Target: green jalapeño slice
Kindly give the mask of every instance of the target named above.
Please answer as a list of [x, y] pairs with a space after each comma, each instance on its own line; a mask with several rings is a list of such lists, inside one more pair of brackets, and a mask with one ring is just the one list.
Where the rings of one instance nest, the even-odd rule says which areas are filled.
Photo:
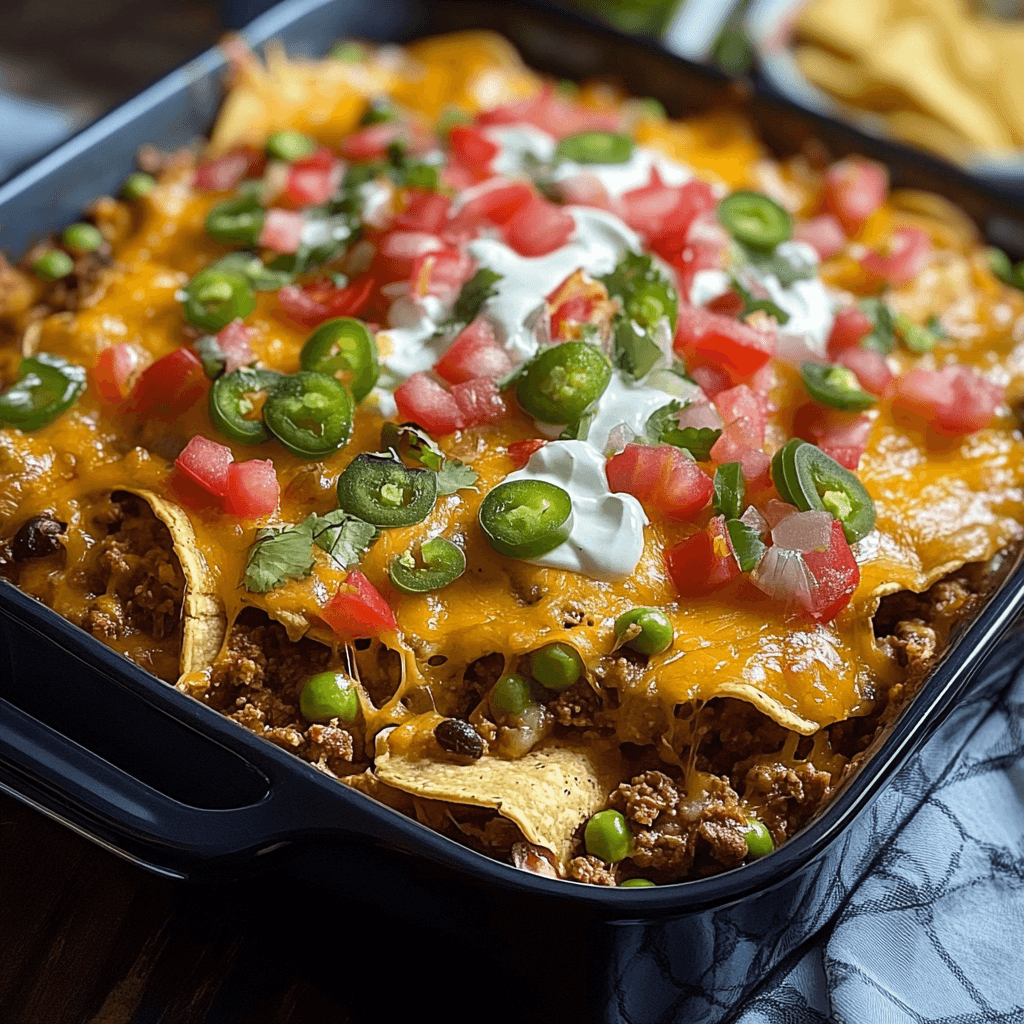
[[772, 476], [782, 498], [802, 511], [817, 510], [830, 512], [841, 523], [847, 540], [852, 545], [874, 530], [876, 515], [873, 500], [855, 475], [811, 443], [793, 439], [777, 452], [772, 461]]
[[769, 251], [792, 236], [793, 227], [791, 215], [779, 204], [764, 194], [748, 191], [738, 191], [724, 198], [718, 205], [718, 219], [736, 240], [742, 244], [758, 250]]
[[542, 350], [527, 367], [517, 384], [516, 395], [520, 406], [529, 415], [543, 423], [564, 424], [577, 422], [588, 407], [599, 399], [609, 384], [612, 373], [611, 363], [595, 345], [580, 341], [571, 341]]
[[441, 589], [458, 579], [466, 570], [466, 558], [462, 548], [451, 541], [441, 537], [435, 537], [423, 542], [420, 547], [418, 560], [410, 548], [391, 563], [389, 574], [393, 584], [406, 593], [425, 593]]
[[805, 388], [812, 399], [820, 404], [845, 411], [863, 411], [876, 403], [876, 397], [862, 389], [855, 373], [843, 366], [821, 365], [811, 362], [804, 362], [801, 367], [801, 375]]
[[218, 431], [230, 440], [246, 445], [255, 445], [267, 441], [270, 437], [262, 418], [263, 406], [272, 388], [283, 379], [283, 375], [274, 371], [259, 369], [241, 368], [214, 380], [210, 391], [209, 410], [211, 420]]
[[212, 238], [225, 244], [240, 244], [252, 246], [257, 244], [263, 229], [265, 212], [257, 198], [250, 194], [229, 200], [214, 207], [207, 216], [205, 222], [206, 233]]
[[480, 507], [479, 520], [482, 530], [493, 547], [501, 554], [520, 559], [538, 558], [562, 544], [568, 538], [572, 525], [572, 501], [568, 492], [554, 484], [538, 480], [517, 480], [503, 482], [487, 494]]
[[626, 135], [602, 131], [587, 131], [564, 138], [558, 145], [555, 151], [556, 158], [587, 164], [619, 164], [628, 162], [633, 155], [634, 147], [632, 140]]
[[317, 328], [303, 346], [300, 357], [302, 368], [338, 377], [348, 384], [354, 401], [358, 403], [370, 392], [376, 383], [380, 372], [377, 346], [373, 336], [361, 321], [346, 316], [327, 321]]
[[209, 268], [193, 277], [186, 288], [183, 308], [185, 319], [193, 326], [210, 333], [215, 334], [237, 318], [245, 319], [255, 310], [255, 299], [248, 281], [239, 274]]
[[410, 526], [425, 520], [434, 506], [437, 495], [437, 474], [432, 470], [406, 467], [399, 459], [390, 454], [359, 453], [338, 479], [337, 492], [339, 508], [377, 527], [399, 527]]
[[263, 408], [264, 423], [285, 449], [297, 456], [313, 461], [326, 458], [346, 444], [350, 435], [353, 417], [353, 403], [346, 387], [334, 378], [320, 373], [302, 371], [282, 378], [270, 390]]
[[48, 353], [39, 353], [35, 356], [24, 358], [20, 362], [18, 379], [0, 396], [0, 425], [15, 427], [27, 432], [43, 428], [72, 406], [86, 386], [86, 372], [84, 368], [68, 363], [59, 357]]

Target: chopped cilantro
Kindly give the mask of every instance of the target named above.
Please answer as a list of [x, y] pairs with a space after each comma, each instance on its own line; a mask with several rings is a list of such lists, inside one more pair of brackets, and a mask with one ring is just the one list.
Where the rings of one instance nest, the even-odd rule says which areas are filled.
[[472, 322], [479, 314], [486, 301], [497, 294], [496, 284], [504, 276], [486, 268], [480, 268], [462, 287], [459, 296], [454, 305], [452, 313], [443, 326], [448, 327], [462, 327]]
[[311, 514], [299, 528], [308, 528], [314, 543], [328, 554], [337, 567], [343, 569], [359, 562], [377, 539], [379, 532], [376, 527], [342, 510], [338, 509], [324, 515]]
[[644, 377], [655, 367], [662, 356], [662, 350], [651, 338], [649, 332], [630, 318], [619, 317], [615, 326], [613, 362], [628, 379], [638, 380]]
[[427, 432], [414, 423], [395, 424], [388, 422], [383, 425], [381, 433], [381, 443], [384, 448], [394, 450], [399, 456], [407, 458], [435, 471], [440, 471], [444, 462], [444, 456], [439, 448]]
[[890, 307], [878, 299], [866, 299], [861, 301], [860, 308], [873, 326], [873, 331], [860, 341], [860, 346], [866, 349], [876, 351], [884, 355], [890, 353], [895, 346], [896, 341], [894, 315]]
[[680, 427], [676, 415], [684, 406], [681, 402], [673, 400], [654, 412], [648, 419], [645, 428], [645, 434], [653, 444], [666, 443], [687, 451], [696, 461], [707, 461], [710, 457], [710, 450], [721, 434], [721, 429], [709, 428]]
[[241, 584], [252, 593], [265, 593], [292, 579], [303, 579], [311, 574], [315, 560], [312, 551], [312, 538], [310, 530], [303, 525], [297, 526], [263, 528], [257, 531], [255, 542], [250, 548]]
[[446, 460], [437, 474], [437, 495], [442, 496], [452, 494], [462, 489], [474, 489], [479, 475], [470, 467], [457, 460]]

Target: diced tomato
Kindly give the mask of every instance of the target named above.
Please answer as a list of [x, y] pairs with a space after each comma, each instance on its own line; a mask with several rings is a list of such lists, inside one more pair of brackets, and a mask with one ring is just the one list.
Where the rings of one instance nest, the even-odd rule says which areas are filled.
[[433, 368], [436, 373], [451, 384], [458, 384], [476, 378], [486, 377], [492, 380], [503, 376], [511, 371], [514, 365], [508, 352], [498, 341], [490, 321], [483, 317], [479, 317], [461, 331]]
[[457, 296], [463, 284], [473, 275], [475, 264], [471, 256], [466, 252], [454, 249], [431, 252], [417, 258], [413, 266], [410, 277], [410, 289], [413, 294], [423, 296], [428, 294], [436, 296], [446, 301]]
[[650, 241], [655, 252], [673, 266], [677, 273], [680, 295], [685, 300], [689, 298], [696, 274], [701, 270], [720, 269], [724, 267], [731, 243], [727, 232], [717, 221], [713, 212], [697, 215], [686, 232], [672, 232]]
[[588, 296], [579, 295], [571, 298], [562, 303], [550, 315], [550, 334], [553, 341], [568, 340], [578, 336], [581, 325], [588, 323], [593, 315], [596, 305], [596, 300]]
[[479, 127], [457, 126], [449, 131], [449, 141], [452, 160], [473, 172], [481, 180], [490, 175], [490, 163], [499, 152], [499, 148]]
[[550, 89], [546, 89], [532, 97], [493, 108], [477, 115], [477, 124], [490, 125], [525, 123], [531, 124], [559, 138], [587, 131], [617, 131], [621, 126], [621, 114], [616, 110], [587, 107], [558, 95]]
[[500, 422], [508, 417], [509, 409], [494, 381], [487, 377], [477, 377], [461, 383], [455, 384], [451, 387], [451, 394], [462, 415], [463, 427], [471, 427]]
[[870, 215], [880, 208], [884, 202], [888, 191], [888, 174], [883, 166], [858, 157], [848, 157], [831, 165], [825, 174], [824, 197], [826, 207], [838, 220], [849, 237], [858, 232]]
[[723, 423], [727, 425], [742, 419], [746, 421], [746, 429], [754, 440], [752, 443], [759, 447], [764, 445], [765, 427], [767, 412], [764, 398], [745, 384], [741, 384], [714, 395], [714, 403], [718, 410]]
[[256, 357], [251, 346], [251, 332], [239, 317], [222, 329], [217, 336], [217, 343], [226, 356], [225, 373], [231, 373], [240, 368], [252, 364]]
[[873, 326], [870, 320], [858, 306], [849, 306], [836, 313], [832, 329], [827, 342], [827, 353], [830, 359], [836, 359], [840, 352], [857, 345], [861, 340], [873, 331]]
[[581, 173], [557, 181], [552, 186], [563, 203], [570, 205], [579, 205], [595, 207], [611, 211], [617, 208], [617, 203], [613, 203], [606, 187], [596, 175], [589, 173]]
[[437, 234], [447, 222], [451, 202], [449, 198], [437, 192], [411, 188], [405, 191], [405, 208], [394, 220], [391, 226], [393, 230]]
[[866, 415], [827, 408], [812, 402], [799, 407], [794, 418], [793, 429], [794, 436], [815, 444], [831, 457], [849, 469], [856, 470], [865, 451], [872, 424], [871, 418]]
[[687, 371], [689, 375], [701, 388], [705, 395], [711, 398], [732, 386], [732, 382], [728, 373], [721, 368], [710, 365], [690, 366]]
[[607, 325], [617, 311], [617, 304], [610, 301], [604, 283], [592, 279], [582, 268], [570, 275], [547, 296], [547, 308], [549, 312], [549, 327], [551, 339], [556, 341], [573, 340], [581, 337], [581, 328], [583, 324]]
[[507, 451], [508, 455], [516, 469], [524, 468], [534, 454], [548, 443], [545, 439], [529, 438], [509, 444]]
[[885, 395], [894, 376], [885, 359], [879, 352], [853, 347], [841, 352], [836, 362], [855, 373], [863, 389], [878, 396]]
[[338, 288], [328, 279], [320, 279], [304, 286], [287, 285], [279, 291], [277, 297], [279, 306], [288, 317], [304, 326], [312, 328], [329, 319], [344, 316], [357, 316], [367, 307], [377, 282], [372, 275], [365, 274], [356, 278], [347, 286]]
[[531, 257], [543, 256], [565, 245], [575, 230], [575, 221], [570, 213], [538, 196], [533, 196], [530, 202], [521, 206], [504, 226], [504, 235], [506, 243], [522, 256]]
[[704, 307], [711, 312], [735, 318], [745, 309], [745, 301], [738, 293], [730, 289], [722, 294], [707, 302]]
[[451, 393], [425, 373], [417, 373], [412, 375], [395, 390], [394, 397], [400, 418], [417, 423], [434, 436], [441, 436], [466, 427], [464, 413]]
[[688, 597], [708, 594], [724, 586], [739, 575], [740, 571], [728, 539], [724, 516], [717, 516], [702, 530], [665, 551], [664, 556], [668, 572], [681, 596]]
[[477, 183], [477, 178], [471, 170], [454, 163], [448, 163], [440, 170], [440, 181], [443, 186], [456, 193], [465, 191]]
[[252, 146], [242, 146], [220, 157], [202, 161], [195, 171], [194, 186], [197, 190], [207, 192], [228, 191], [234, 188], [243, 178], [259, 176], [262, 172], [265, 161], [264, 151]]
[[266, 211], [264, 222], [259, 239], [259, 244], [282, 254], [295, 253], [299, 247], [306, 217], [300, 212], [296, 211], [271, 208]]
[[402, 132], [402, 126], [394, 122], [382, 122], [367, 127], [348, 136], [341, 145], [340, 152], [345, 159], [356, 162], [363, 162], [387, 158], [389, 147], [400, 139]]
[[915, 227], [903, 227], [895, 230], [890, 237], [887, 254], [871, 249], [860, 261], [860, 266], [869, 275], [891, 286], [899, 286], [913, 281], [927, 264], [931, 251], [931, 238], [925, 230]]
[[627, 443], [624, 450], [608, 461], [606, 468], [609, 486], [612, 491], [628, 493], [639, 499], [647, 511], [657, 513], [669, 520], [681, 521], [692, 518], [709, 504], [713, 493], [713, 484], [710, 477], [680, 449], [670, 445], [646, 446]]
[[895, 404], [925, 419], [936, 432], [951, 436], [958, 436], [974, 432], [988, 426], [1003, 400], [1004, 388], [987, 380], [970, 367], [959, 365], [947, 365], [938, 370], [916, 368], [895, 379]]
[[690, 359], [693, 366], [710, 364], [725, 371], [734, 383], [750, 376], [767, 363], [776, 350], [776, 338], [774, 332], [757, 329], [731, 318], [710, 312], [702, 308], [681, 304], [679, 309], [674, 346]]
[[721, 465], [731, 462], [738, 462], [742, 465], [745, 482], [750, 491], [764, 490], [771, 484], [770, 470], [771, 458], [762, 451], [756, 440], [756, 432], [754, 426], [745, 416], [726, 426], [710, 451], [711, 458], [716, 464]]
[[322, 147], [310, 156], [294, 162], [290, 165], [283, 198], [289, 205], [300, 208], [325, 203], [334, 196], [341, 182], [344, 167], [327, 148]]
[[211, 494], [222, 498], [227, 494], [229, 469], [233, 463], [233, 455], [229, 447], [197, 435], [191, 438], [186, 446], [174, 463], [176, 469]]
[[531, 202], [536, 194], [527, 184], [502, 182], [493, 186], [489, 183], [466, 201], [450, 219], [442, 234], [453, 241], [464, 241], [476, 236], [482, 228], [492, 225], [503, 226], [523, 207]]
[[280, 488], [272, 460], [253, 459], [242, 462], [234, 462], [227, 469], [225, 508], [228, 513], [247, 519], [254, 519], [271, 514], [277, 509], [280, 497]]
[[155, 361], [138, 376], [128, 400], [128, 411], [136, 415], [154, 416], [163, 419], [175, 418], [190, 407], [206, 393], [208, 381], [199, 358], [190, 349], [183, 347]]
[[424, 232], [400, 231], [392, 231], [383, 236], [379, 243], [377, 252], [373, 261], [373, 270], [378, 280], [385, 282], [404, 281], [410, 278], [417, 260], [426, 254], [447, 251], [449, 247], [436, 235]]
[[822, 214], [796, 226], [794, 233], [795, 238], [808, 244], [815, 250], [821, 260], [828, 260], [842, 251], [846, 244], [846, 237], [842, 226], [838, 219], [831, 214]]
[[373, 637], [383, 632], [397, 629], [397, 622], [391, 609], [380, 593], [361, 572], [354, 570], [349, 572], [339, 589], [321, 612], [321, 616], [330, 628], [341, 638], [354, 639]]
[[101, 351], [91, 373], [93, 387], [100, 399], [110, 403], [119, 403], [127, 397], [131, 390], [132, 377], [141, 363], [141, 353], [136, 347], [127, 343], [119, 343]]
[[808, 551], [803, 553], [802, 557], [817, 585], [809, 603], [805, 607], [806, 612], [816, 621], [831, 622], [849, 602], [860, 581], [860, 571], [843, 531], [842, 524], [836, 519], [832, 524], [829, 548], [824, 551]]
[[710, 184], [696, 179], [679, 186], [667, 185], [663, 183], [656, 168], [652, 168], [649, 184], [627, 192], [621, 198], [621, 213], [626, 223], [649, 239], [657, 239], [669, 236], [674, 239], [684, 239], [693, 221], [698, 215], [714, 209], [716, 202]]

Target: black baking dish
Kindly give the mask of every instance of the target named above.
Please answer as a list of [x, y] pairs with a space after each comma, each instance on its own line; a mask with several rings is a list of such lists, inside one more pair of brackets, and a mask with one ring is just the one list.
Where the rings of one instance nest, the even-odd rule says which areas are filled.
[[[294, 872], [336, 879], [331, 886], [339, 896], [430, 923], [441, 934], [478, 935], [514, 951], [539, 930], [589, 977], [589, 1013], [580, 997], [580, 1017], [621, 1021], [720, 1020], [775, 966], [826, 922], [870, 862], [866, 821], [874, 797], [952, 711], [949, 737], [955, 737], [956, 710], [967, 699], [986, 699], [1007, 684], [1024, 644], [1007, 638], [1024, 609], [1024, 569], [1009, 560], [1004, 581], [975, 619], [964, 624], [948, 652], [877, 753], [817, 819], [770, 857], [716, 877], [653, 889], [609, 889], [550, 880], [489, 860], [369, 800], [157, 680], [6, 583], [0, 583], [0, 788], [152, 871], [199, 881], [232, 877], [286, 860]], [[300, 0], [270, 11], [242, 34], [254, 47], [278, 37], [291, 53], [321, 54], [339, 36], [391, 41], [484, 24], [510, 37], [531, 65], [561, 78], [616, 77], [632, 94], [656, 96], [677, 117], [728, 101], [743, 106], [776, 152], [790, 151], [812, 137], [824, 140], [835, 155], [857, 151], [888, 163], [895, 184], [942, 192], [971, 215], [991, 240], [1022, 254], [1024, 218], [1013, 199], [928, 156], [879, 141], [768, 96], [580, 18], [529, 4], [456, 2]], [[151, 142], [172, 149], [208, 132], [222, 96], [223, 57], [211, 50], [115, 111], [0, 188], [0, 249], [15, 257], [37, 238], [63, 227], [97, 196], [113, 192], [132, 167], [138, 145]], [[966, 738], [945, 743], [951, 759]], [[891, 832], [901, 819], [880, 823]]]

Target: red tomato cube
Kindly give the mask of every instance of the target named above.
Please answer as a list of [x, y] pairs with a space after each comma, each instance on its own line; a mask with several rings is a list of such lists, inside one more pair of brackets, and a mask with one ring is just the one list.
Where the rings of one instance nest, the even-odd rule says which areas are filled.
[[477, 377], [452, 386], [450, 394], [461, 414], [464, 428], [496, 423], [509, 418], [509, 409], [494, 381], [486, 377]]
[[397, 622], [393, 612], [381, 594], [360, 571], [350, 571], [344, 581], [321, 613], [323, 619], [338, 636], [347, 639], [355, 639], [373, 637], [385, 632], [397, 629]]
[[760, 330], [729, 317], [709, 312], [703, 308], [682, 304], [679, 309], [675, 339], [675, 348], [691, 360], [694, 366], [709, 364], [726, 372], [735, 384], [757, 372], [775, 354], [776, 338], [774, 331]]
[[664, 552], [667, 570], [681, 597], [690, 597], [708, 594], [726, 585], [741, 574], [729, 541], [724, 516], [717, 516], [711, 520], [708, 527], [685, 539]]
[[253, 519], [272, 514], [277, 509], [280, 497], [280, 489], [273, 462], [269, 460], [254, 460], [232, 463], [227, 470], [225, 504], [226, 511], [242, 518]]
[[396, 389], [394, 396], [399, 415], [403, 420], [415, 422], [434, 436], [443, 436], [466, 426], [464, 413], [451, 393], [425, 373], [416, 373], [411, 376]]
[[647, 446], [627, 444], [624, 450], [609, 460], [605, 469], [611, 491], [630, 493], [638, 499], [648, 512], [656, 513], [669, 520], [681, 521], [692, 518], [710, 503], [713, 492], [713, 483], [706, 473], [680, 449], [670, 445]]
[[883, 166], [858, 157], [849, 157], [832, 164], [828, 169], [825, 176], [824, 197], [826, 207], [838, 220], [849, 237], [855, 235], [871, 215], [883, 205], [888, 191], [888, 173]]
[[498, 342], [490, 321], [483, 317], [479, 317], [460, 332], [433, 368], [436, 373], [451, 384], [458, 384], [476, 378], [486, 377], [493, 380], [508, 374], [514, 365], [508, 351]]
[[804, 604], [804, 609], [810, 617], [818, 621], [829, 622], [848, 604], [860, 581], [859, 569], [840, 522], [836, 519], [832, 524], [829, 547], [824, 551], [804, 551], [802, 557], [817, 584], [809, 603]]
[[175, 418], [191, 406], [206, 393], [208, 381], [199, 358], [190, 349], [182, 347], [154, 362], [139, 375], [130, 394], [128, 412], [141, 416], [145, 415], [165, 419]]
[[105, 402], [120, 403], [130, 394], [132, 377], [141, 361], [141, 352], [129, 343], [119, 343], [101, 351], [91, 373], [93, 387], [99, 397]]
[[520, 207], [504, 226], [504, 235], [506, 243], [523, 257], [538, 257], [550, 253], [566, 244], [575, 230], [575, 221], [569, 212], [535, 195], [529, 203]]
[[201, 436], [193, 436], [174, 463], [177, 470], [210, 493], [223, 498], [228, 492], [229, 469], [234, 461], [230, 448]]

